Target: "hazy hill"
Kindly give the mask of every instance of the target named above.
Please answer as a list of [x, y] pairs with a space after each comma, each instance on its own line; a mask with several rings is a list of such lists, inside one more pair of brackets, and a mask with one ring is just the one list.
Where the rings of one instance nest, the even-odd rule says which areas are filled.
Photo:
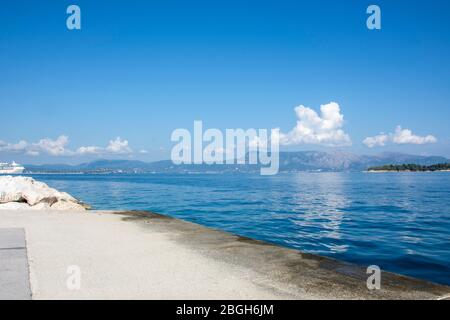
[[[365, 170], [369, 167], [386, 165], [387, 164], [407, 164], [430, 165], [450, 162], [450, 160], [446, 158], [438, 156], [425, 156], [411, 155], [399, 153], [384, 153], [377, 155], [358, 155], [350, 153], [338, 152], [303, 151], [299, 152], [280, 152], [280, 171], [358, 171]], [[254, 172], [259, 171], [259, 165], [208, 165], [204, 164], [196, 165], [175, 165], [169, 160], [159, 161], [150, 163], [134, 160], [98, 160], [87, 163], [83, 163], [79, 165], [52, 164], [44, 165], [25, 165], [27, 172], [134, 172], [138, 173], [153, 172]]]

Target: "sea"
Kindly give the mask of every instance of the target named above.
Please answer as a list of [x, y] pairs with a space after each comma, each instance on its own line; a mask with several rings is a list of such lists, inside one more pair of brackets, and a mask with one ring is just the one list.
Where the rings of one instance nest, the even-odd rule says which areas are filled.
[[98, 209], [148, 210], [222, 230], [287, 247], [346, 261], [364, 266], [377, 265], [382, 269], [439, 283], [450, 285], [450, 172], [398, 172], [392, 173], [342, 172], [301, 172], [297, 173], [280, 173], [274, 176], [263, 176], [255, 174], [47, 174], [32, 175], [37, 179], [59, 190], [65, 191]]

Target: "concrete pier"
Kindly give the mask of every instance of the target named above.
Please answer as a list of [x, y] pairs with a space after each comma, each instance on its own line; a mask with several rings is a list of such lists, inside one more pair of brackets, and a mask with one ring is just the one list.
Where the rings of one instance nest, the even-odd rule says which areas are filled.
[[[366, 268], [324, 257], [309, 254], [232, 234], [150, 212], [115, 212], [97, 211], [75, 212], [29, 211], [7, 211], [0, 212], [0, 227], [3, 231], [0, 235], [0, 294], [0, 299], [28, 299], [32, 295], [33, 299], [440, 299], [450, 296], [450, 287], [386, 272], [381, 273], [381, 290], [368, 290]], [[28, 285], [27, 255], [29, 266], [31, 293]]]

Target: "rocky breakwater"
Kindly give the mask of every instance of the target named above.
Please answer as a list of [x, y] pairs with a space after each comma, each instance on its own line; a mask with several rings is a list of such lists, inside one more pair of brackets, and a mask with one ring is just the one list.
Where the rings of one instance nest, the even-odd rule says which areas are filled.
[[37, 181], [30, 177], [12, 176], [0, 176], [0, 210], [54, 210], [77, 211], [82, 211], [90, 208], [89, 206], [76, 199], [67, 193], [51, 188], [45, 183]]

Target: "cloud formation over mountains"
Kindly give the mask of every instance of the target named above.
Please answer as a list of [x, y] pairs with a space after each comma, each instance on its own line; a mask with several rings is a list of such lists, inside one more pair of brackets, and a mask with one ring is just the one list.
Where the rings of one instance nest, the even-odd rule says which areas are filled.
[[363, 143], [370, 148], [378, 146], [384, 146], [388, 143], [401, 144], [410, 144], [421, 145], [425, 144], [436, 143], [437, 139], [431, 135], [423, 136], [415, 135], [412, 131], [408, 129], [403, 129], [399, 124], [393, 133], [386, 134], [382, 133], [376, 136], [368, 137], [363, 140]]
[[295, 112], [297, 117], [297, 124], [288, 134], [280, 133], [280, 145], [286, 145], [313, 144], [327, 146], [350, 146], [352, 143], [348, 134], [344, 132], [342, 128], [344, 124], [344, 117], [341, 112], [339, 104], [335, 102], [331, 102], [320, 107], [320, 115], [313, 109], [301, 105], [295, 108]]
[[87, 154], [94, 155], [121, 154], [127, 154], [132, 153], [132, 151], [127, 140], [124, 140], [118, 137], [114, 140], [110, 140], [108, 145], [106, 147], [90, 146], [83, 146], [74, 151], [68, 148], [69, 140], [68, 136], [62, 135], [54, 140], [49, 138], [41, 139], [38, 142], [32, 143], [22, 140], [15, 144], [2, 141], [0, 141], [0, 152], [21, 153], [32, 156], [37, 156], [41, 154], [46, 154], [52, 156], [64, 156], [87, 155]]
[[[310, 145], [317, 145], [329, 147], [345, 147], [353, 145], [350, 137], [344, 130], [344, 116], [338, 103], [332, 102], [320, 106], [320, 113], [301, 104], [294, 109], [297, 119], [296, 126], [287, 133], [279, 132], [276, 137], [281, 146]], [[92, 145], [82, 146], [76, 149], [68, 149], [69, 139], [67, 135], [61, 135], [56, 139], [45, 138], [33, 143], [22, 140], [16, 143], [8, 143], [0, 140], [0, 152], [11, 153], [19, 153], [31, 156], [47, 155], [54, 156], [113, 155], [131, 155], [133, 151], [127, 140], [118, 137], [112, 140], [104, 147]], [[377, 135], [367, 137], [362, 141], [368, 148], [381, 147], [389, 144], [400, 145], [410, 144], [417, 145], [436, 143], [437, 139], [432, 135], [421, 136], [415, 134], [409, 129], [403, 129], [399, 124], [392, 133], [381, 133]], [[252, 150], [259, 146], [264, 146], [261, 140], [251, 140], [248, 147]], [[141, 155], [148, 154], [148, 150], [142, 149], [135, 153]], [[217, 153], [222, 154], [223, 150], [217, 149]]]

